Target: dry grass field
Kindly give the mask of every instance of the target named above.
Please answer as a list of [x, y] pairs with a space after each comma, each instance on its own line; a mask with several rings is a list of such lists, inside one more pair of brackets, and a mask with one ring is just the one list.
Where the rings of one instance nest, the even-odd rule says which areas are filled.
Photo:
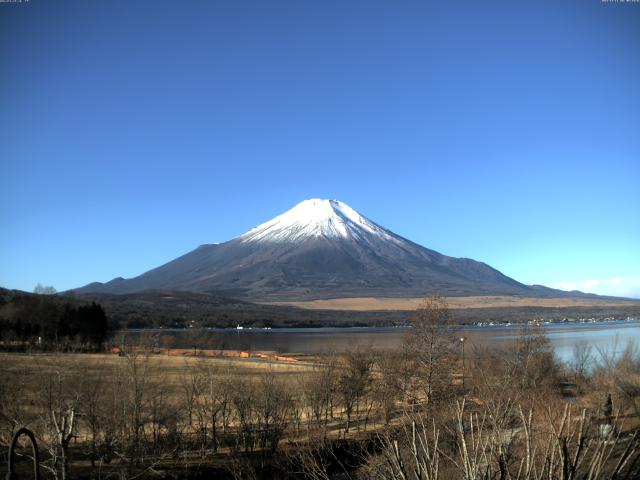
[[[260, 358], [185, 357], [161, 355], [151, 355], [144, 357], [148, 363], [149, 371], [161, 378], [164, 385], [169, 386], [179, 384], [184, 375], [195, 367], [214, 367], [220, 371], [228, 370], [233, 372], [236, 377], [258, 375], [267, 372], [271, 372], [279, 374], [297, 374], [309, 370], [313, 364], [306, 362], [300, 362], [292, 363], [258, 359]], [[28, 354], [1, 352], [0, 361], [4, 372], [18, 372], [25, 375], [40, 374], [58, 370], [75, 372], [82, 371], [86, 377], [97, 376], [115, 370], [127, 361], [115, 354], [53, 354]]]
[[[605, 473], [596, 478], [638, 478], [640, 461], [638, 418], [640, 410], [640, 357], [632, 345], [618, 361], [600, 362], [592, 372], [585, 370], [586, 355], [571, 368], [555, 363], [548, 341], [541, 330], [524, 332], [504, 349], [471, 350], [462, 364], [458, 347], [438, 322], [432, 329], [426, 316], [401, 353], [358, 349], [337, 355], [298, 358], [297, 363], [260, 358], [170, 356], [165, 353], [143, 353], [141, 346], [124, 347], [128, 355], [65, 353], [0, 353], [0, 445], [5, 449], [16, 427], [26, 425], [34, 431], [41, 446], [44, 478], [117, 478], [326, 479], [359, 478], [365, 480], [406, 478], [400, 470], [403, 461], [419, 464], [429, 454], [442, 455], [439, 478], [478, 478], [463, 470], [470, 463], [458, 432], [467, 424], [476, 425], [465, 440], [473, 443], [479, 439], [489, 453], [481, 462], [494, 473], [505, 467], [516, 473], [528, 441], [535, 445], [531, 464], [549, 472], [545, 478], [560, 478], [566, 462], [544, 456], [550, 447], [565, 445], [572, 457], [585, 464], [581, 471], [596, 467]], [[608, 437], [591, 443], [588, 451], [582, 451], [575, 439], [600, 433], [604, 425], [615, 430]], [[76, 421], [64, 445], [57, 425]], [[426, 451], [416, 452], [414, 438], [407, 426], [414, 425]], [[630, 458], [619, 476], [613, 470], [619, 459]], [[519, 477], [528, 480], [540, 478], [532, 473]], [[494, 453], [507, 448], [507, 458]], [[27, 471], [28, 462], [22, 462], [21, 474]], [[613, 408], [606, 414], [607, 397]], [[577, 421], [586, 411], [584, 424]], [[69, 476], [60, 475], [69, 466]]]
[[[640, 301], [612, 298], [543, 298], [512, 296], [469, 296], [467, 297], [446, 297], [445, 299], [451, 309], [501, 308], [518, 307], [613, 307], [636, 306], [640, 305]], [[314, 310], [369, 311], [413, 311], [419, 306], [424, 298], [384, 298], [360, 297], [358, 298], [339, 298], [333, 299], [290, 302], [271, 302], [272, 305], [292, 306]]]

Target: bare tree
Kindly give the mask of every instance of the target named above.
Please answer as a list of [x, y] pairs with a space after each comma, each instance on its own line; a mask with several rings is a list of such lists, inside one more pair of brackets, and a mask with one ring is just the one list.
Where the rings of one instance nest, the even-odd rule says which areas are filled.
[[611, 351], [606, 351], [603, 349], [598, 349], [600, 357], [595, 373], [599, 378], [601, 384], [603, 384], [609, 393], [613, 393], [626, 407], [633, 409], [636, 415], [640, 414], [640, 350], [634, 340], [629, 340], [620, 354], [617, 351], [617, 343]]
[[345, 433], [348, 433], [354, 412], [358, 415], [359, 400], [366, 394], [371, 382], [371, 370], [373, 363], [373, 358], [370, 350], [357, 348], [348, 352], [345, 356], [345, 365], [340, 371], [338, 382], [338, 390], [341, 397], [346, 417]]
[[255, 441], [254, 437], [255, 433], [255, 408], [256, 389], [249, 380], [242, 379], [237, 381], [232, 385], [231, 400], [235, 413], [237, 424], [236, 448], [243, 447], [246, 452], [253, 451]]
[[289, 415], [291, 411], [292, 403], [288, 390], [288, 386], [282, 381], [272, 372], [267, 372], [262, 374], [258, 383], [255, 401], [256, 420], [258, 433], [258, 446], [264, 451], [274, 454], [288, 424]]
[[44, 468], [52, 474], [56, 479], [65, 480], [69, 477], [69, 469], [70, 461], [69, 446], [72, 439], [77, 435], [77, 415], [81, 396], [82, 386], [79, 378], [59, 365], [55, 365], [52, 370], [43, 372], [41, 383], [40, 405], [42, 429], [46, 441], [45, 446], [49, 454], [49, 461], [44, 464]]
[[190, 367], [187, 360], [185, 358], [185, 366], [181, 384], [182, 396], [182, 409], [186, 416], [186, 424], [188, 429], [194, 430], [194, 417], [197, 412], [197, 403], [198, 397], [203, 389], [203, 378], [199, 369]]
[[81, 416], [90, 436], [89, 445], [90, 450], [89, 454], [92, 467], [95, 467], [95, 462], [99, 457], [99, 451], [98, 447], [102, 428], [107, 419], [103, 400], [105, 396], [105, 378], [101, 375], [89, 377], [86, 381], [86, 387], [81, 402]]
[[44, 295], [53, 295], [57, 293], [57, 290], [52, 286], [45, 286], [40, 283], [38, 283], [34, 288], [33, 292], [37, 294]]
[[27, 390], [29, 384], [34, 382], [34, 375], [26, 369], [0, 369], [0, 443], [5, 444], [9, 444], [13, 435], [17, 429], [24, 425], [28, 425], [31, 419], [33, 414], [28, 407], [30, 403]]
[[427, 421], [421, 415], [411, 416], [401, 429], [385, 433], [382, 437], [382, 461], [373, 461], [373, 478], [416, 480], [446, 478], [462, 478], [466, 480], [504, 479], [523, 480], [556, 479], [560, 480], [637, 478], [640, 443], [637, 432], [624, 440], [620, 433], [603, 436], [598, 434], [597, 423], [582, 410], [575, 414], [571, 406], [567, 404], [557, 417], [548, 410], [546, 416], [534, 417], [532, 410], [526, 411], [512, 403], [505, 406], [501, 418], [496, 421], [493, 410], [481, 409], [477, 411], [469, 410], [463, 402], [456, 402], [452, 423], [440, 427], [433, 419]]
[[309, 422], [313, 421], [317, 428], [322, 428], [323, 432], [323, 436], [326, 436], [327, 425], [332, 416], [332, 410], [338, 386], [338, 368], [336, 355], [328, 354], [323, 357], [321, 362], [315, 366], [313, 371], [306, 375], [304, 379], [304, 386], [306, 403], [309, 411], [308, 418]]
[[[339, 445], [335, 442], [324, 438], [311, 437], [306, 441], [296, 442], [292, 444], [293, 448], [287, 451], [287, 462], [284, 467], [287, 471], [301, 475], [301, 478], [312, 480], [329, 480], [338, 478], [348, 480], [364, 478], [368, 478], [367, 476], [355, 475], [349, 470], [353, 470], [345, 462], [339, 449]], [[357, 452], [359, 457], [364, 460], [365, 454]]]
[[512, 396], [520, 395], [524, 398], [534, 399], [548, 393], [557, 380], [559, 369], [555, 359], [553, 349], [544, 329], [535, 326], [533, 327], [524, 327], [514, 343], [506, 353], [506, 358], [509, 380], [511, 387]]
[[573, 357], [570, 364], [570, 367], [573, 373], [575, 385], [577, 389], [581, 390], [584, 382], [586, 381], [588, 371], [591, 366], [594, 359], [591, 345], [584, 341], [581, 341], [574, 345], [573, 353]]
[[148, 387], [151, 374], [148, 354], [140, 354], [130, 350], [122, 359], [123, 363], [114, 373], [113, 386], [110, 395], [111, 408], [114, 412], [116, 422], [112, 429], [114, 452], [123, 460], [130, 471], [141, 463], [143, 454], [145, 417], [149, 397]]
[[414, 314], [411, 320], [412, 328], [406, 337], [405, 346], [408, 354], [415, 365], [415, 373], [418, 386], [422, 389], [425, 406], [429, 407], [436, 400], [444, 399], [451, 394], [451, 379], [456, 358], [456, 345], [447, 303], [441, 296], [434, 296], [424, 300]]
[[393, 414], [396, 411], [398, 404], [405, 396], [408, 385], [407, 380], [408, 365], [407, 364], [407, 357], [400, 352], [390, 351], [392, 352], [380, 352], [376, 357], [377, 375], [374, 380], [373, 387], [372, 396], [378, 404], [385, 424], [389, 424]]

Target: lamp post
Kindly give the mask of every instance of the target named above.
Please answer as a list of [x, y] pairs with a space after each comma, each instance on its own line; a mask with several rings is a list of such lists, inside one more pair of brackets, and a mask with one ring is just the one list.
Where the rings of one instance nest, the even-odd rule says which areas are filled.
[[462, 382], [463, 394], [464, 396], [465, 386], [465, 364], [464, 351], [464, 347], [465, 337], [460, 337], [461, 348], [462, 352]]

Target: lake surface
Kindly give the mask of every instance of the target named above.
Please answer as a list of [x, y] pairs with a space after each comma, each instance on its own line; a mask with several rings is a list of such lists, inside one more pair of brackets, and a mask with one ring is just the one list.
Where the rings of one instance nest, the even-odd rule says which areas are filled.
[[[399, 347], [410, 329], [406, 327], [354, 327], [352, 328], [275, 328], [270, 330], [262, 329], [209, 329], [205, 332], [186, 330], [153, 330], [163, 336], [168, 335], [172, 337], [172, 346], [180, 348], [190, 348], [194, 346], [201, 348], [246, 350], [312, 354], [330, 351], [344, 351], [358, 346], [388, 349]], [[627, 320], [621, 321], [582, 323], [560, 323], [546, 324], [539, 327], [545, 330], [558, 358], [562, 361], [571, 361], [575, 346], [582, 342], [592, 346], [594, 354], [598, 355], [598, 350], [611, 354], [619, 354], [625, 347], [629, 341], [635, 341], [640, 347], [640, 322]], [[456, 334], [465, 338], [465, 350], [470, 352], [476, 347], [505, 347], [515, 340], [522, 330], [523, 325], [487, 326], [483, 327], [469, 326], [461, 328]]]

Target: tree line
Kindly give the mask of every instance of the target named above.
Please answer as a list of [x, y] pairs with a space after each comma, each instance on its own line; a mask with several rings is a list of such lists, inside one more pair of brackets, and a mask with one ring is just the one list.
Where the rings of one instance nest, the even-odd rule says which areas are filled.
[[40, 294], [17, 294], [0, 300], [0, 340], [5, 349], [67, 349], [100, 350], [117, 326], [110, 322], [102, 306], [94, 302], [85, 304], [72, 297], [53, 295], [54, 291]]

